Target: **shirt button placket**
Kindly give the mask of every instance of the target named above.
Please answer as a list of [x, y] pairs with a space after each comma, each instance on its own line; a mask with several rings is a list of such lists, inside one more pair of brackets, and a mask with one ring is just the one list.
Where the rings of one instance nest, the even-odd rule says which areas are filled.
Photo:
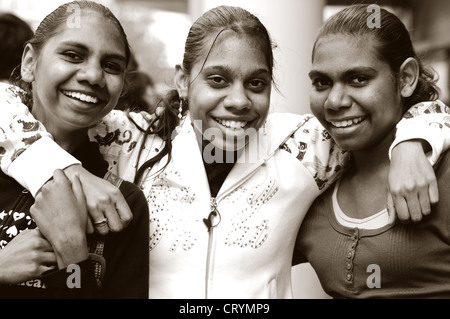
[[346, 259], [346, 281], [350, 283], [353, 283], [354, 276], [353, 271], [353, 262], [355, 254], [355, 250], [359, 239], [359, 232], [358, 228], [355, 228], [353, 235], [351, 237], [351, 243], [347, 252]]

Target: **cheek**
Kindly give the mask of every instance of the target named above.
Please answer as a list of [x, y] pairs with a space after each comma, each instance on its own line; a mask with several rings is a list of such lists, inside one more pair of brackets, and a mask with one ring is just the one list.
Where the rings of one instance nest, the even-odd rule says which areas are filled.
[[[206, 90], [202, 92], [198, 90], [190, 90], [188, 95], [189, 111], [192, 119], [199, 120], [203, 120], [206, 116], [207, 113], [213, 110], [218, 106], [219, 100], [217, 96]], [[200, 94], [197, 93], [200, 92]]]
[[117, 102], [121, 95], [124, 87], [124, 81], [125, 81], [124, 77], [115, 76], [113, 77], [109, 76], [111, 77], [107, 77], [107, 85], [110, 97], [110, 99]]
[[315, 116], [319, 118], [323, 114], [324, 110], [324, 103], [326, 99], [324, 95], [325, 94], [318, 94], [318, 93], [314, 91], [310, 93], [310, 107], [311, 111]]
[[270, 110], [270, 97], [264, 97], [259, 100], [257, 111], [259, 114], [262, 120], [265, 120], [267, 117]]

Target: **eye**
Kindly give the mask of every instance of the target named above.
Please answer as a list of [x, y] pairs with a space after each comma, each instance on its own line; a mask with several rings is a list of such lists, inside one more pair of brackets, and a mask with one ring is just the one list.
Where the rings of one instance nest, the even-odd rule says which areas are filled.
[[351, 85], [358, 86], [363, 86], [367, 85], [369, 81], [369, 77], [364, 75], [359, 75], [352, 77], [350, 80]]
[[331, 87], [332, 84], [331, 81], [330, 81], [325, 78], [316, 78], [312, 79], [312, 84], [315, 88], [316, 90], [321, 91], [325, 90]]
[[265, 89], [267, 85], [266, 86], [267, 82], [266, 81], [259, 79], [254, 79], [250, 81], [249, 80], [248, 84], [250, 88], [251, 89], [255, 91], [261, 91]]
[[124, 72], [125, 67], [118, 63], [108, 61], [103, 63], [103, 67], [106, 72], [113, 74], [119, 74], [123, 72]]
[[227, 83], [226, 79], [221, 76], [215, 75], [213, 76], [208, 77], [208, 81], [212, 87], [223, 87], [227, 85]]
[[62, 53], [62, 54], [65, 58], [65, 59], [71, 62], [81, 62], [82, 60], [82, 55], [74, 51], [67, 51]]

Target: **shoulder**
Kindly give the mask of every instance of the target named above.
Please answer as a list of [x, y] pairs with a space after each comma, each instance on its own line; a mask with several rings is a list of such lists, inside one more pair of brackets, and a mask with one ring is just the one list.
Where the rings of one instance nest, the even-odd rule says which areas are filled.
[[291, 125], [297, 126], [298, 124], [306, 122], [312, 118], [314, 118], [314, 116], [310, 114], [295, 114], [297, 113], [273, 112], [275, 113], [270, 113], [267, 118], [266, 125], [277, 125], [277, 126], [281, 124]]
[[268, 117], [266, 122], [265, 127], [271, 139], [278, 140], [283, 140], [290, 137], [294, 137], [299, 130], [303, 127], [316, 127], [316, 128], [320, 125], [314, 116], [310, 114], [279, 113], [271, 113]]
[[10, 103], [22, 103], [22, 100], [21, 95], [26, 94], [23, 90], [16, 86], [7, 83], [1, 82], [0, 83], [0, 99], [3, 101], [7, 101]]
[[426, 101], [420, 102], [414, 105], [408, 109], [405, 113], [403, 117], [406, 118], [410, 118], [421, 115], [425, 114], [436, 113], [445, 113], [449, 114], [450, 112], [450, 108], [440, 100], [436, 100], [434, 101]]

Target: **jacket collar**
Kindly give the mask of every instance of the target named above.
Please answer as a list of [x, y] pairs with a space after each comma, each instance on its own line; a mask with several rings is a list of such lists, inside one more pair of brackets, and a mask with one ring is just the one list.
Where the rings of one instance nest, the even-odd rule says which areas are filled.
[[[268, 116], [265, 126], [258, 131], [258, 133], [251, 137], [243, 152], [227, 177], [219, 193], [219, 196], [229, 190], [234, 188], [236, 183], [239, 183], [247, 178], [257, 169], [273, 156], [279, 148], [297, 129], [300, 122], [300, 117], [293, 114], [283, 113], [273, 113]], [[183, 171], [183, 175], [199, 184], [201, 179], [207, 189], [209, 189], [208, 183], [203, 163], [200, 145], [191, 123], [191, 119], [188, 113], [173, 141], [172, 155], [175, 162], [181, 161], [184, 167], [190, 167]]]

